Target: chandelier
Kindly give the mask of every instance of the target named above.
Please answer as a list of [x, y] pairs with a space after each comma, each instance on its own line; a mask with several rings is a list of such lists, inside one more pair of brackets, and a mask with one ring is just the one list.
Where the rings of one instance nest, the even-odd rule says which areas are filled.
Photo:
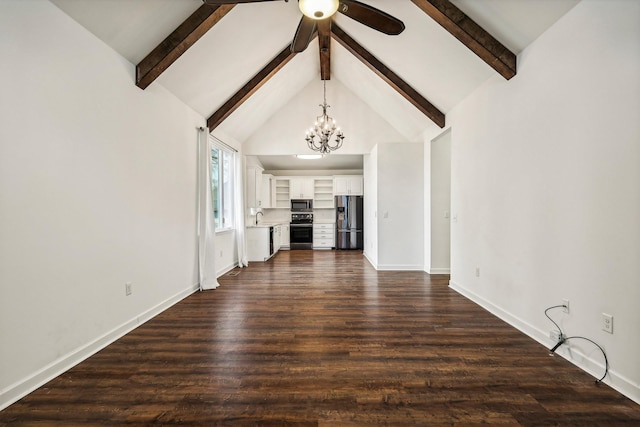
[[[323, 154], [327, 154], [341, 147], [345, 137], [340, 128], [336, 126], [336, 121], [332, 118], [328, 116], [326, 111], [329, 106], [326, 101], [326, 80], [323, 81], [324, 87], [324, 103], [319, 105], [322, 109], [322, 115], [317, 117], [313, 127], [307, 131], [305, 139], [310, 149]], [[331, 139], [335, 132], [336, 134], [332, 145]]]

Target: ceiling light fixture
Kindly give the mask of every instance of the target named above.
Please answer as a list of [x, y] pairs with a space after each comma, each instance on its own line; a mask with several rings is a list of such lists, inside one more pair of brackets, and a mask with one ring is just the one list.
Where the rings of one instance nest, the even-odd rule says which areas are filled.
[[[336, 123], [334, 119], [328, 116], [326, 111], [329, 106], [326, 101], [326, 80], [323, 81], [324, 89], [324, 103], [319, 105], [322, 107], [322, 115], [317, 117], [313, 127], [307, 131], [305, 139], [309, 148], [322, 154], [327, 154], [340, 148], [345, 137], [340, 128], [336, 126]], [[332, 146], [330, 139], [337, 131], [334, 143]]]
[[324, 157], [324, 155], [320, 154], [299, 154], [295, 156], [299, 159], [308, 160], [313, 160], [320, 159]]
[[335, 14], [339, 6], [339, 0], [298, 0], [300, 11], [306, 16], [312, 19], [318, 20], [327, 18]]

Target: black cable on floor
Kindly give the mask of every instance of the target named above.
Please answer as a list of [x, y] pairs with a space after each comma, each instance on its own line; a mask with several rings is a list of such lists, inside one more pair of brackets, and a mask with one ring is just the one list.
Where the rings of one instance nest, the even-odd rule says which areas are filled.
[[576, 336], [566, 337], [564, 333], [558, 324], [549, 316], [548, 311], [555, 308], [565, 308], [565, 305], [557, 305], [546, 308], [544, 312], [546, 317], [554, 324], [557, 329], [559, 333], [559, 340], [556, 344], [549, 352], [554, 353], [556, 349], [570, 339], [582, 339], [590, 342], [596, 346], [602, 353], [605, 361], [605, 371], [602, 377], [595, 380], [595, 383], [598, 384], [607, 376], [609, 367], [608, 360], [605, 352], [603, 348], [598, 344], [594, 341], [588, 338], [580, 336]]

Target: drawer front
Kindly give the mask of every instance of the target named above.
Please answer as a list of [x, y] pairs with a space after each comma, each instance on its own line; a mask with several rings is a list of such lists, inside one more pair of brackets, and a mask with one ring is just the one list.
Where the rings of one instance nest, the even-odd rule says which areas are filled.
[[323, 238], [321, 239], [316, 239], [314, 236], [313, 247], [320, 248], [330, 248], [334, 247], [334, 239]]
[[334, 235], [334, 231], [332, 230], [328, 230], [322, 229], [320, 230], [314, 230], [313, 233], [314, 237], [318, 236], [319, 237], [325, 236], [328, 237], [333, 237]]
[[319, 230], [328, 230], [333, 231], [334, 227], [334, 224], [313, 224], [314, 231]]
[[314, 234], [313, 237], [314, 242], [317, 241], [324, 240], [334, 242], [335, 238], [336, 237], [332, 235]]

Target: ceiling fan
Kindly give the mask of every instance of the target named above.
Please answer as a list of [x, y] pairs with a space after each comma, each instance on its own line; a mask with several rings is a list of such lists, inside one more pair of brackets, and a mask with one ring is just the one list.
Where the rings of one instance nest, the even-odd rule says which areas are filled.
[[[311, 41], [317, 29], [317, 21], [329, 18], [339, 12], [373, 29], [389, 35], [399, 35], [405, 27], [402, 21], [378, 9], [355, 0], [298, 0], [299, 8], [303, 14], [291, 45], [291, 51], [298, 53], [304, 51]], [[233, 4], [272, 1], [279, 0], [203, 0], [204, 4], [211, 5]]]

